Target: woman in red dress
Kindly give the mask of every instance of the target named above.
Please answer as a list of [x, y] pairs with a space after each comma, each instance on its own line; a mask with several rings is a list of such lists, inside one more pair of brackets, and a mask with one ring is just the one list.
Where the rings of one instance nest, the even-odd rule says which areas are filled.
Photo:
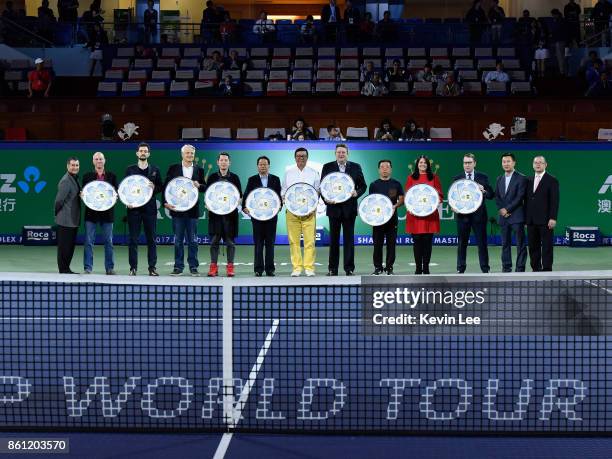
[[[432, 250], [433, 234], [440, 232], [440, 219], [439, 212], [435, 211], [434, 213], [426, 217], [419, 217], [408, 212], [406, 219], [406, 232], [412, 234], [413, 238], [413, 249], [416, 268], [415, 274], [430, 274], [429, 265]], [[443, 199], [443, 195], [440, 181], [438, 176], [432, 172], [430, 160], [427, 156], [421, 155], [416, 159], [415, 164], [414, 171], [407, 179], [405, 188], [406, 192], [412, 187], [418, 184], [427, 184], [434, 187], [438, 192], [441, 203]]]

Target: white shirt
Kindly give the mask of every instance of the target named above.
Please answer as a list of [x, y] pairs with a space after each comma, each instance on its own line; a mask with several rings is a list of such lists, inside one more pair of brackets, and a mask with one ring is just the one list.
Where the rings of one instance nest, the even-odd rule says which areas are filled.
[[342, 164], [338, 163], [337, 162], [339, 169], [339, 171], [343, 173], [345, 173], [346, 169], [347, 163]]
[[[533, 191], [535, 192], [543, 176], [546, 172], [547, 171], [545, 171], [540, 174], [538, 174], [536, 173], [534, 177], [534, 186]], [[538, 178], [539, 176], [539, 180]]]
[[302, 171], [296, 165], [286, 171], [282, 181], [281, 196], [285, 195], [287, 189], [295, 183], [305, 183], [309, 184], [319, 191], [320, 179], [319, 173], [314, 169], [306, 165]]
[[[465, 179], [471, 180], [475, 180], [475, 171], [474, 169], [471, 173], [465, 172]], [[471, 178], [470, 176], [471, 174]]]
[[268, 175], [262, 176], [263, 175], [259, 175], [262, 185], [262, 186], [267, 188], [268, 186]]
[[510, 182], [514, 173], [514, 171], [510, 173], [510, 175], [505, 174], [505, 186], [504, 193], [506, 193], [508, 189]]
[[193, 165], [189, 167], [182, 165], [182, 168], [183, 176], [187, 178], [192, 179], [193, 175], [194, 168]]
[[494, 81], [506, 83], [510, 81], [509, 75], [506, 72], [502, 71], [504, 70], [500, 71], [494, 70], [496, 71], [491, 71], [486, 75], [485, 79], [485, 83], [488, 83]]
[[253, 32], [257, 34], [263, 34], [267, 32], [272, 32], [276, 29], [275, 28], [273, 21], [269, 19], [258, 19], [255, 23], [254, 27], [253, 28]]

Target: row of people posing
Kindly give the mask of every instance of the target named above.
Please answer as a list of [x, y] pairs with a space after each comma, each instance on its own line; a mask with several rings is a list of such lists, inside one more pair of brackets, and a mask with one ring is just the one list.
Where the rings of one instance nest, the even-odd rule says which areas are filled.
[[[515, 170], [515, 157], [509, 153], [502, 156], [503, 175], [498, 178], [496, 192], [492, 190], [486, 175], [475, 171], [476, 161], [472, 154], [466, 154], [463, 159], [464, 173], [453, 178], [476, 180], [487, 200], [496, 196], [503, 241], [502, 262], [504, 272], [512, 269], [510, 250], [513, 231], [517, 238], [517, 271], [524, 271], [526, 256], [524, 226], [527, 222], [532, 267], [535, 271], [552, 269], [552, 235], [558, 209], [558, 184], [555, 178], [545, 173], [546, 163], [542, 156], [534, 158], [535, 177], [529, 180]], [[336, 160], [324, 165], [321, 176], [317, 171], [307, 166], [308, 150], [302, 147], [294, 152], [296, 165], [286, 171], [283, 180], [269, 173], [270, 161], [265, 155], [257, 159], [258, 174], [249, 178], [244, 195], [259, 187], [269, 187], [282, 196], [291, 185], [300, 182], [309, 183], [318, 190], [321, 177], [333, 172], [345, 172], [351, 176], [356, 186], [353, 196], [344, 203], [326, 202], [330, 228], [330, 246], [328, 275], [338, 275], [340, 232], [344, 233], [344, 271], [348, 276], [354, 273], [354, 226], [357, 215], [357, 199], [365, 193], [366, 187], [360, 164], [348, 161], [348, 145], [338, 144], [335, 150]], [[79, 165], [77, 158], [70, 158], [67, 164], [68, 172], [60, 182], [56, 203], [56, 222], [58, 226], [58, 265], [60, 272], [69, 272], [80, 216], [78, 195], [80, 190], [77, 178]], [[316, 212], [304, 217], [297, 217], [287, 211], [287, 228], [292, 264], [292, 276], [314, 276]], [[395, 209], [403, 204], [404, 191], [419, 183], [431, 184], [443, 199], [442, 187], [438, 176], [432, 172], [429, 158], [422, 156], [416, 160], [413, 174], [408, 177], [405, 187], [391, 177], [392, 165], [390, 160], [380, 160], [378, 166], [379, 179], [370, 184], [369, 193], [383, 193], [393, 201]], [[128, 209], [130, 275], [136, 275], [138, 262], [138, 239], [143, 226], [148, 247], [148, 270], [150, 275], [158, 275], [156, 268], [157, 259], [155, 242], [157, 213], [155, 199], [151, 199], [146, 205], [136, 209]], [[201, 213], [198, 205], [185, 212], [177, 212], [164, 200], [164, 206], [170, 211], [175, 239], [175, 261], [172, 275], [180, 275], [184, 270], [184, 239], [189, 247], [187, 260], [191, 274], [198, 275], [197, 221]], [[184, 176], [192, 179], [200, 192], [219, 180], [227, 180], [242, 190], [239, 177], [229, 171], [230, 155], [222, 152], [217, 159], [218, 170], [206, 180], [204, 169], [194, 163], [195, 147], [186, 144], [181, 150], [182, 162], [170, 167], [166, 176], [166, 184], [175, 177]], [[461, 273], [466, 269], [466, 252], [470, 234], [474, 232], [478, 246], [480, 265], [483, 272], [489, 271], [486, 231], [487, 215], [485, 202], [471, 215], [457, 215], [459, 241], [456, 270]], [[226, 216], [209, 213], [209, 234], [211, 242], [211, 263], [208, 275], [216, 277], [220, 241], [224, 241], [227, 247], [227, 276], [234, 276], [235, 238], [238, 232], [238, 210]], [[413, 248], [417, 274], [428, 274], [434, 234], [440, 231], [439, 213], [435, 212], [426, 218], [407, 213], [406, 231], [413, 235]], [[86, 273], [91, 272], [93, 261], [93, 246], [97, 224], [101, 224], [105, 247], [105, 266], [107, 274], [114, 274], [112, 242], [113, 211], [99, 212], [86, 209], [86, 234], [84, 268]], [[252, 218], [255, 251], [254, 268], [256, 276], [274, 276], [274, 243], [276, 236], [277, 218], [263, 222]], [[393, 273], [398, 218], [396, 210], [390, 221], [384, 225], [373, 228], [374, 274]], [[154, 194], [164, 190], [159, 169], [148, 163], [151, 148], [143, 142], [136, 153], [139, 163], [127, 168], [126, 175], [145, 175], [152, 183]], [[94, 171], [83, 177], [83, 186], [93, 180], [105, 180], [116, 187], [116, 177], [104, 168], [105, 161], [102, 152], [94, 153]], [[386, 264], [381, 263], [385, 239], [387, 244]], [[304, 256], [300, 247], [302, 237], [304, 241]]]

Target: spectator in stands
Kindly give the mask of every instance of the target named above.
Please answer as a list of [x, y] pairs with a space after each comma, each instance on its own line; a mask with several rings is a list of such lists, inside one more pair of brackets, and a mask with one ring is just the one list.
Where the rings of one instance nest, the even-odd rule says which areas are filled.
[[39, 34], [44, 38], [50, 41], [53, 41], [53, 37], [56, 20], [53, 10], [49, 6], [49, 0], [43, 0], [41, 5], [38, 9], [38, 22]]
[[504, 71], [503, 64], [501, 61], [497, 61], [496, 66], [496, 70], [488, 72], [484, 80], [484, 83], [487, 84], [491, 82], [496, 82], [509, 83], [510, 79], [509, 75]]
[[382, 120], [375, 137], [375, 140], [382, 141], [394, 141], [399, 140], [401, 134], [399, 130], [394, 127], [388, 118]]
[[401, 61], [398, 59], [394, 59], [391, 67], [386, 71], [385, 78], [385, 83], [398, 82], [408, 82], [412, 80], [412, 76], [401, 67]]
[[241, 74], [247, 70], [247, 65], [245, 60], [239, 57], [238, 51], [231, 49], [229, 59], [228, 57], [227, 62], [223, 68], [230, 70], [240, 70]]
[[446, 80], [443, 85], [439, 85], [437, 88], [437, 94], [444, 97], [453, 97], [461, 95], [461, 88], [457, 81], [456, 82], [455, 76], [453, 72], [449, 72], [446, 77]]
[[81, 27], [81, 32], [84, 30], [86, 34], [85, 41], [89, 41], [91, 36], [94, 34], [94, 28], [95, 24], [103, 24], [104, 20], [99, 11], [94, 3], [92, 3], [87, 11], [85, 11], [81, 17], [80, 25]]
[[346, 41], [349, 43], [353, 43], [357, 42], [359, 31], [359, 25], [361, 21], [361, 14], [359, 9], [353, 7], [351, 0], [347, 0], [345, 4], [345, 9], [343, 19], [345, 29], [346, 37]]
[[397, 40], [397, 30], [396, 25], [391, 18], [390, 12], [386, 10], [383, 14], [383, 18], [378, 22], [377, 27], [377, 35], [381, 42], [385, 43], [389, 43], [393, 42]]
[[[530, 16], [530, 11], [526, 9], [523, 12], [522, 16], [517, 22], [517, 26], [516, 30], [517, 34], [517, 40], [518, 44], [523, 46], [527, 45], [531, 46], [534, 42], [538, 33], [538, 29], [539, 27], [536, 20]], [[539, 36], [538, 39], [539, 42]]]
[[260, 37], [262, 42], [265, 43], [271, 42], [275, 40], [275, 34], [276, 30], [273, 21], [268, 19], [266, 11], [262, 11], [258, 19], [253, 27], [253, 32]]
[[220, 94], [224, 96], [236, 96], [240, 95], [240, 86], [233, 79], [232, 75], [226, 75], [223, 79], [219, 85]]
[[49, 70], [44, 68], [44, 60], [38, 57], [34, 62], [36, 68], [28, 73], [28, 80], [29, 84], [28, 89], [28, 97], [33, 98], [31, 97], [39, 98], [43, 97], [48, 98], [52, 84], [52, 72]]
[[78, 0], [58, 0], [58, 6], [57, 4], [59, 19], [60, 22], [76, 22], [78, 18], [78, 10], [79, 4]]
[[134, 57], [137, 59], [153, 59], [156, 55], [155, 50], [152, 48], [141, 43], [137, 43], [135, 47], [135, 52]]
[[316, 44], [317, 40], [317, 36], [316, 29], [314, 25], [314, 19], [312, 15], [308, 15], [305, 22], [300, 28], [300, 44]]
[[200, 30], [201, 31], [202, 41], [205, 43], [210, 40], [210, 41], [214, 41], [218, 40], [219, 34], [219, 24], [221, 21], [221, 17], [219, 16], [217, 8], [214, 5], [213, 1], [209, 0], [206, 3], [206, 7], [203, 11], [203, 13]]
[[312, 140], [316, 140], [315, 136], [303, 118], [299, 117], [301, 118], [297, 118], [291, 130], [291, 140], [306, 140], [304, 139]]
[[375, 24], [372, 19], [372, 15], [370, 12], [366, 12], [363, 19], [360, 23], [359, 28], [359, 32], [360, 38], [362, 42], [367, 42], [372, 41], [373, 36], [375, 28]]
[[423, 140], [424, 138], [423, 130], [419, 127], [413, 119], [409, 119], [405, 124], [401, 131], [400, 140], [406, 141]]
[[481, 0], [474, 0], [472, 7], [468, 11], [465, 18], [465, 22], [469, 24], [470, 38], [470, 44], [475, 45], [480, 44], [483, 32], [488, 20], [484, 10], [481, 4]]
[[432, 71], [432, 64], [430, 63], [426, 63], [423, 69], [418, 72], [417, 77], [417, 81], [420, 82], [433, 82], [435, 81], [435, 77]]
[[360, 80], [363, 83], [370, 82], [373, 76], [376, 71], [374, 67], [374, 63], [373, 61], [369, 61], [362, 65]]
[[433, 81], [435, 88], [442, 88], [445, 83], [446, 83], [447, 77], [447, 73], [444, 68], [440, 65], [436, 65], [433, 69], [432, 71], [433, 75]]
[[328, 134], [325, 140], [332, 141], [344, 141], [346, 140], [341, 132], [340, 128], [332, 124], [331, 124], [327, 126], [327, 132]]
[[551, 11], [552, 20], [549, 24], [549, 30], [550, 42], [555, 53], [560, 75], [565, 75], [565, 49], [568, 38], [565, 21], [562, 14], [559, 9], [554, 8]]
[[87, 46], [90, 50], [90, 59], [91, 63], [90, 70], [90, 76], [93, 76], [96, 65], [99, 61], [101, 70], [103, 72], [103, 66], [102, 62], [103, 58], [103, 47], [109, 44], [108, 36], [101, 24], [97, 23], [94, 26], [93, 32], [90, 36]]
[[236, 24], [231, 18], [230, 13], [226, 11], [223, 16], [223, 20], [219, 27], [219, 31], [222, 43], [226, 45], [233, 42], [235, 40], [236, 32]]
[[271, 134], [267, 137], [268, 142], [269, 141], [275, 141], [284, 140], [284, 138], [280, 131], [275, 132], [277, 133]]
[[375, 72], [372, 77], [372, 79], [366, 82], [362, 88], [361, 94], [367, 96], [375, 96], [373, 97], [383, 96], [388, 94], [388, 90], [382, 81], [379, 73]]
[[545, 44], [544, 40], [540, 40], [537, 48], [535, 51], [534, 56], [536, 67], [536, 73], [538, 77], [542, 78], [545, 76], [546, 66], [546, 62], [549, 57], [549, 51]]
[[153, 0], [150, 0], [147, 2], [148, 8], [145, 10], [143, 19], [144, 21], [144, 39], [145, 43], [155, 43], [157, 40], [158, 13], [154, 6]]
[[600, 59], [596, 59], [593, 63], [592, 67], [587, 68], [586, 74], [587, 86], [589, 88], [600, 81], [600, 79], [603, 67], [603, 61]]
[[566, 24], [567, 32], [567, 45], [570, 46], [575, 42], [577, 47], [579, 46], [581, 39], [580, 23], [581, 7], [573, 0], [569, 0], [568, 4], [565, 5], [564, 10], [564, 15]]
[[599, 76], [599, 80], [593, 83], [588, 89], [586, 93], [586, 97], [601, 98], [608, 98], [612, 96], [612, 84], [608, 73], [604, 71]]
[[488, 13], [488, 19], [491, 26], [491, 38], [493, 45], [497, 45], [501, 43], [502, 30], [503, 22], [505, 18], [505, 13], [503, 9], [499, 4], [499, 0], [493, 0], [493, 4]]
[[601, 46], [607, 46], [609, 35], [608, 26], [609, 28], [610, 17], [612, 13], [612, 5], [606, 0], [598, 0], [597, 4], [593, 8], [591, 15], [593, 21], [595, 25], [595, 34], [601, 34]]
[[324, 31], [325, 39], [327, 43], [336, 43], [337, 29], [338, 25], [341, 20], [341, 16], [339, 7], [336, 4], [335, 0], [329, 0], [329, 4], [325, 5], [322, 10], [321, 15], [321, 21], [324, 27]]
[[211, 71], [214, 70], [220, 72], [225, 69], [225, 65], [222, 59], [221, 53], [215, 49], [210, 57], [208, 57], [203, 61], [202, 66], [203, 70]]
[[7, 19], [11, 21], [16, 22], [18, 18], [17, 12], [14, 10], [13, 5], [13, 1], [8, 0], [6, 3], [5, 9], [2, 13], [2, 17], [3, 19]]

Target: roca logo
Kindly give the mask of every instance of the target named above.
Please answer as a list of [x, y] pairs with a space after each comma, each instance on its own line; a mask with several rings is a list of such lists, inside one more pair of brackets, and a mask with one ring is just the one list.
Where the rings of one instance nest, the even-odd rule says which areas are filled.
[[587, 241], [596, 241], [596, 235], [593, 233], [591, 233], [575, 232], [573, 235], [574, 239], [577, 239]]
[[41, 232], [29, 230], [27, 232], [27, 238], [33, 240], [49, 240], [50, 234], [49, 232]]

